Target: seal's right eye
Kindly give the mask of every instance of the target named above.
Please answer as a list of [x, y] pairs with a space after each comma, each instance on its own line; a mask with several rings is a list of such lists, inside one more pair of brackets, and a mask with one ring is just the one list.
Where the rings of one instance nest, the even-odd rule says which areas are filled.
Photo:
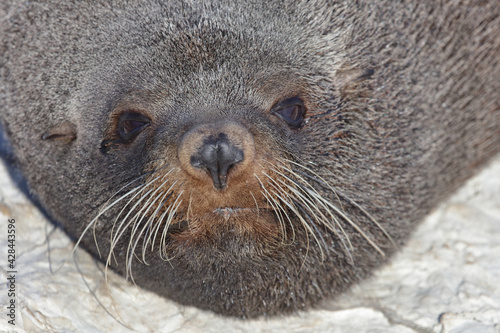
[[117, 133], [119, 137], [123, 142], [127, 143], [131, 142], [146, 128], [151, 124], [151, 120], [147, 117], [140, 113], [131, 111], [123, 113], [119, 118], [118, 122]]

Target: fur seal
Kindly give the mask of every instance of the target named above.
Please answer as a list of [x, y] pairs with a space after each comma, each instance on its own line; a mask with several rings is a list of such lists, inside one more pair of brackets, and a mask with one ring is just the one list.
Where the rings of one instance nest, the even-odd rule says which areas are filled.
[[500, 9], [495, 1], [401, 1], [281, 1], [277, 2], [183, 1], [67, 1], [8, 2], [1, 4], [1, 123], [34, 196], [77, 242], [112, 268], [141, 286], [180, 303], [243, 318], [286, 313], [306, 308], [343, 291], [381, 265], [403, 244], [418, 221], [500, 149]]

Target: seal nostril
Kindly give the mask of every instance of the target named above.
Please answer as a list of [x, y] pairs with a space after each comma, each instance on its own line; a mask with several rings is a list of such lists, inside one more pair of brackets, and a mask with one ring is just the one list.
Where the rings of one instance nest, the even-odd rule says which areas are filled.
[[230, 143], [227, 137], [224, 133], [219, 133], [217, 137], [211, 136], [207, 138], [203, 141], [203, 144], [196, 154], [190, 157], [190, 162], [192, 166], [196, 168], [205, 169], [211, 176], [215, 188], [221, 190], [227, 187], [227, 177], [229, 170], [239, 163], [243, 161], [244, 155], [243, 151]]

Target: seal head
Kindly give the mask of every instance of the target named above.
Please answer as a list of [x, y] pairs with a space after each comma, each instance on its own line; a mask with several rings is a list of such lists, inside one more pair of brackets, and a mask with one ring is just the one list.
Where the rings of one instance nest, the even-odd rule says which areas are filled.
[[453, 1], [416, 5], [408, 2], [368, 1], [357, 3], [346, 1], [159, 1], [95, 2], [46, 0], [7, 4], [9, 16], [1, 21], [1, 50], [0, 118], [33, 193], [50, 214], [82, 246], [136, 284], [181, 303], [227, 315], [253, 317], [298, 311], [343, 291], [381, 266], [405, 241], [417, 222], [500, 148], [500, 64], [498, 60], [500, 7], [492, 0], [475, 6]]

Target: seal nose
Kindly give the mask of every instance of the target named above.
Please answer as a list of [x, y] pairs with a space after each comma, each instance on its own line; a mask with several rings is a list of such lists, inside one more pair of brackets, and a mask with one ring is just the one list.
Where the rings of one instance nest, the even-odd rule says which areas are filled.
[[215, 188], [219, 190], [226, 188], [227, 184], [227, 176], [230, 169], [238, 163], [242, 162], [244, 158], [244, 152], [230, 143], [227, 137], [224, 133], [220, 133], [216, 136], [210, 136], [203, 141], [203, 144], [195, 154], [190, 157], [190, 162], [193, 167], [206, 170], [211, 176]]

